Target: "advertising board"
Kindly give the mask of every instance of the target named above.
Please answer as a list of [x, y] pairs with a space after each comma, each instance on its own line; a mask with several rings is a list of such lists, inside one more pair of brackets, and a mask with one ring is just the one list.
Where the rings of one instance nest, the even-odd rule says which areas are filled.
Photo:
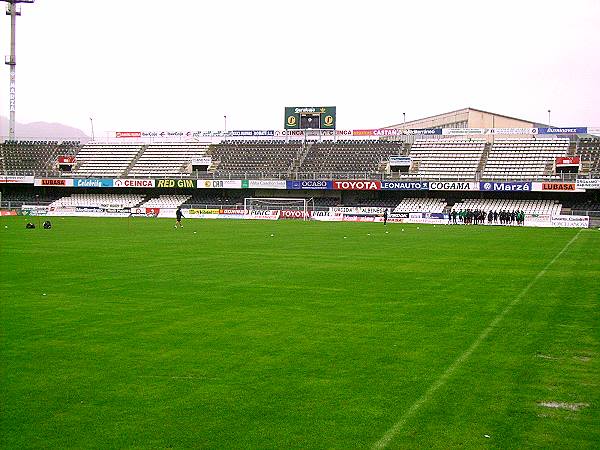
[[253, 189], [281, 189], [285, 190], [287, 186], [285, 180], [247, 180], [247, 187]]
[[155, 179], [113, 179], [113, 187], [124, 188], [148, 188], [155, 187]]
[[242, 189], [242, 180], [198, 180], [197, 184], [197, 188], [202, 189]]
[[552, 216], [551, 223], [553, 227], [578, 228], [589, 228], [590, 220], [589, 216], [563, 215]]
[[196, 188], [196, 180], [184, 179], [163, 179], [155, 181], [155, 187], [160, 188]]
[[4, 175], [0, 176], [0, 184], [34, 184], [34, 176], [17, 176]]
[[291, 190], [331, 190], [333, 187], [333, 181], [329, 180], [288, 180], [286, 183], [286, 189]]
[[381, 181], [365, 180], [333, 180], [333, 189], [338, 190], [381, 190]]
[[479, 191], [479, 183], [475, 182], [429, 182], [429, 190], [454, 191]]
[[104, 188], [113, 187], [113, 179], [73, 179], [73, 187], [96, 188]]
[[577, 179], [576, 182], [576, 188], [580, 190], [585, 190], [600, 189], [600, 179]]
[[532, 191], [555, 192], [584, 192], [584, 189], [577, 188], [576, 183], [572, 182], [532, 182]]
[[42, 178], [40, 179], [34, 179], [34, 186], [53, 187], [73, 187], [73, 179], [46, 178]]
[[429, 181], [382, 181], [380, 186], [381, 190], [429, 190]]
[[512, 182], [481, 182], [479, 187], [480, 191], [532, 191], [532, 182], [526, 182], [514, 181]]

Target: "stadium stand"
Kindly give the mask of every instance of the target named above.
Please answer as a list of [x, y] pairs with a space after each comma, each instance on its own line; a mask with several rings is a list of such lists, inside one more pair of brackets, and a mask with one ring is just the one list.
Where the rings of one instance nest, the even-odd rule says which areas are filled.
[[74, 155], [80, 147], [79, 141], [64, 141], [60, 143], [57, 141], [12, 141], [8, 140], [1, 144], [2, 170], [5, 173], [31, 175], [42, 173], [56, 173], [56, 167], [57, 157], [61, 155]]
[[293, 170], [294, 161], [298, 158], [303, 147], [301, 141], [286, 143], [271, 141], [231, 141], [210, 145], [209, 152], [215, 163], [217, 173], [225, 174], [230, 173], [261, 173], [274, 174], [283, 173], [289, 175]]
[[151, 208], [175, 208], [182, 205], [188, 201], [192, 196], [187, 194], [179, 194], [173, 195], [170, 194], [166, 195], [161, 195], [157, 198], [152, 198], [141, 204], [140, 207]]
[[20, 190], [2, 191], [2, 206], [9, 206], [13, 207], [20, 206], [24, 204], [33, 205], [37, 204], [46, 205], [61, 197], [61, 194], [55, 193], [51, 190], [49, 190], [42, 196], [37, 195], [33, 192], [27, 192]]
[[[312, 200], [314, 201], [315, 208], [327, 208], [341, 205], [341, 201], [339, 198], [331, 197], [316, 197]], [[366, 204], [369, 201], [365, 201]], [[368, 207], [368, 204], [364, 205]]]
[[307, 150], [299, 165], [298, 172], [303, 173], [315, 173], [319, 172], [334, 173], [369, 172], [382, 172], [382, 166], [388, 162], [389, 156], [401, 154], [403, 147], [402, 143], [390, 141], [346, 140], [342, 140], [337, 142], [327, 141], [308, 144]]
[[460, 180], [474, 180], [485, 149], [485, 140], [417, 140], [412, 145], [409, 155], [413, 161], [409, 176], [415, 176], [426, 179]]
[[221, 193], [213, 193], [212, 190], [198, 190], [201, 192], [195, 192], [184, 204], [191, 207], [207, 207], [209, 206], [230, 207], [234, 205], [243, 205], [244, 195], [236, 192], [237, 191], [228, 191], [226, 190]]
[[401, 212], [419, 212], [442, 213], [447, 205], [446, 201], [444, 199], [436, 198], [405, 198], [395, 207], [394, 212], [398, 213]]
[[567, 155], [569, 147], [569, 140], [562, 138], [557, 139], [497, 140], [492, 145], [481, 178], [487, 180], [514, 179], [554, 179], [559, 178], [553, 172], [554, 162], [556, 157]]
[[76, 156], [77, 162], [73, 174], [79, 176], [90, 177], [94, 176], [99, 177], [120, 176], [125, 174], [126, 170], [133, 161], [135, 157], [139, 155], [143, 149], [143, 144], [106, 144], [90, 143], [83, 146]]
[[159, 144], [151, 144], [146, 147], [140, 157], [133, 164], [131, 168], [128, 172], [129, 176], [144, 177], [154, 177], [190, 175], [191, 171], [190, 165], [193, 159], [202, 157], [206, 155], [208, 148], [208, 143], [163, 143]]
[[109, 205], [118, 205], [124, 207], [134, 207], [144, 200], [144, 195], [134, 194], [80, 194], [76, 193], [69, 196], [62, 197], [52, 202], [49, 206], [58, 208], [63, 207], [97, 207]]
[[593, 175], [600, 175], [600, 138], [583, 138], [579, 140], [577, 147], [577, 155], [579, 155], [583, 164], [589, 165], [589, 173]]
[[578, 202], [572, 205], [571, 208], [572, 211], [580, 211], [585, 214], [591, 212], [600, 212], [600, 202], [592, 200], [582, 202]]
[[457, 211], [469, 209], [471, 210], [492, 211], [510, 211], [521, 210], [528, 214], [552, 214], [559, 215], [563, 206], [558, 201], [552, 200], [527, 200], [505, 199], [466, 199], [457, 203], [452, 206], [451, 211]]

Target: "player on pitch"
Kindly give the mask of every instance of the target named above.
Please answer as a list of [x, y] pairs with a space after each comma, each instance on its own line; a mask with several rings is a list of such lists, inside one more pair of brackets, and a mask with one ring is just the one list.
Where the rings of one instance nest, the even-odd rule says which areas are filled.
[[181, 210], [181, 206], [178, 206], [177, 210], [176, 211], [176, 223], [174, 227], [175, 228], [179, 227], [183, 228], [183, 226], [181, 222], [181, 219], [184, 217], [182, 212]]

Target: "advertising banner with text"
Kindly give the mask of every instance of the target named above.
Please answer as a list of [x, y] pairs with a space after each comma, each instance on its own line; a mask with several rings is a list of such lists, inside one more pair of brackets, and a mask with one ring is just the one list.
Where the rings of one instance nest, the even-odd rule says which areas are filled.
[[143, 134], [139, 131], [116, 131], [115, 133], [115, 137], [118, 138], [141, 138]]
[[523, 128], [511, 127], [509, 128], [493, 128], [485, 129], [485, 134], [512, 135], [523, 135], [527, 134], [532, 135], [539, 133], [537, 128]]
[[275, 130], [234, 130], [230, 132], [232, 137], [254, 137], [258, 136], [263, 137], [271, 137], [275, 135]]
[[538, 129], [538, 133], [541, 134], [587, 134], [587, 127], [564, 127], [560, 128], [556, 127], [542, 127]]
[[194, 166], [210, 166], [212, 163], [212, 157], [210, 156], [204, 156], [202, 157], [192, 158], [191, 163]]
[[394, 168], [397, 167], [410, 167], [410, 166], [412, 162], [412, 158], [409, 156], [399, 156], [391, 155], [393, 156], [389, 156], [389, 163], [390, 167]]
[[198, 180], [197, 188], [202, 189], [242, 189], [242, 180]]
[[160, 180], [155, 180], [155, 187], [160, 188], [196, 188], [196, 180], [184, 179], [164, 179]]
[[46, 178], [40, 179], [34, 179], [34, 186], [53, 187], [73, 187], [73, 179], [68, 179]]
[[311, 214], [310, 210], [306, 212], [298, 210], [280, 210], [279, 214], [279, 218], [282, 219], [299, 219], [310, 218]]
[[251, 189], [281, 189], [285, 190], [287, 186], [285, 180], [247, 180], [247, 187]]
[[220, 209], [199, 209], [191, 208], [187, 210], [187, 211], [189, 215], [217, 215], [220, 213]]
[[479, 183], [475, 182], [429, 182], [429, 190], [454, 191], [479, 191]]
[[553, 227], [579, 228], [588, 228], [590, 220], [589, 216], [561, 215], [553, 216], [551, 222]]
[[532, 182], [480, 182], [480, 191], [532, 191]]
[[279, 210], [248, 210], [243, 218], [248, 219], [271, 220], [278, 220], [279, 216]]
[[11, 176], [8, 175], [4, 176], [0, 176], [0, 184], [34, 184], [34, 176]]
[[286, 183], [286, 188], [289, 190], [329, 190], [333, 189], [333, 182], [330, 180], [288, 180]]
[[384, 137], [408, 135], [442, 135], [442, 129], [408, 129], [404, 130], [395, 128], [387, 128], [385, 129], [362, 129], [352, 130], [352, 135], [356, 137]]
[[96, 188], [104, 188], [113, 187], [113, 179], [73, 179], [73, 187]]
[[381, 181], [381, 190], [429, 190], [429, 181]]
[[557, 167], [561, 167], [578, 166], [580, 163], [580, 157], [578, 156], [572, 156], [568, 157], [557, 157], [555, 161], [556, 168]]
[[155, 179], [113, 179], [113, 187], [124, 188], [150, 188], [155, 187]]
[[485, 129], [479, 128], [444, 128], [441, 133], [446, 136], [463, 135], [481, 135], [485, 134]]
[[357, 190], [361, 191], [368, 190], [381, 190], [381, 181], [363, 180], [333, 180], [333, 189], [338, 190]]
[[600, 179], [577, 179], [576, 182], [576, 188], [580, 190], [599, 189], [600, 189]]
[[532, 182], [532, 191], [555, 192], [585, 192], [585, 190], [577, 188], [576, 183], [562, 182]]

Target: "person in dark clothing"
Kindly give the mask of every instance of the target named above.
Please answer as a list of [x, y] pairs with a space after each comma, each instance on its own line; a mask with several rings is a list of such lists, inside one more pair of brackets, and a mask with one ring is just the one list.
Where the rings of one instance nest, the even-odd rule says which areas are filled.
[[181, 219], [184, 217], [180, 206], [179, 206], [176, 211], [176, 223], [174, 227], [175, 228], [179, 227], [183, 228], [183, 226], [181, 222]]
[[387, 225], [388, 212], [386, 207], [384, 210], [383, 217], [384, 225]]

